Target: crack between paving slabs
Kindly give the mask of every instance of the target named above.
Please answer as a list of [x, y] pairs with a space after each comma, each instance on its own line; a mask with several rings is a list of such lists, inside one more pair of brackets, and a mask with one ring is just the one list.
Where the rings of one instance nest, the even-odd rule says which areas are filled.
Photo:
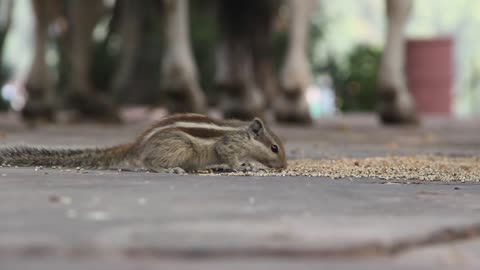
[[390, 257], [402, 254], [406, 252], [435, 245], [446, 244], [475, 239], [480, 237], [480, 222], [472, 225], [449, 227], [414, 237], [405, 237], [388, 244], [381, 243], [377, 241], [340, 248], [324, 248], [260, 247], [236, 248], [195, 248], [173, 249], [157, 247], [124, 247], [114, 248], [89, 246], [73, 247], [59, 247], [44, 245], [35, 245], [20, 247], [0, 247], [0, 258], [11, 257], [19, 257], [23, 258], [30, 257], [36, 258], [53, 257], [76, 258], [106, 258], [110, 257], [130, 259], [225, 259], [243, 258], [245, 259], [256, 258], [301, 259], [303, 258], [316, 259], [341, 258], [384, 257]]

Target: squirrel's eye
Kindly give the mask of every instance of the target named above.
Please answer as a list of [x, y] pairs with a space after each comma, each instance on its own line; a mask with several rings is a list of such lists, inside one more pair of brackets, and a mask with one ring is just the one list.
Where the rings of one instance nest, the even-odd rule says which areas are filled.
[[278, 146], [274, 144], [271, 145], [271, 150], [275, 153], [279, 152], [278, 151]]

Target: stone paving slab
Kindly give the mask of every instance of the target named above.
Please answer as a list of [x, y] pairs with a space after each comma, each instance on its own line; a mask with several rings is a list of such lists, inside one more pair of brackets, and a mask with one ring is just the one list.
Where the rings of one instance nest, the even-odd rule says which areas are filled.
[[435, 269], [479, 269], [472, 265], [467, 263], [439, 263], [433, 260], [427, 263], [413, 265], [410, 263], [399, 263], [394, 260], [387, 260], [383, 259], [372, 261], [344, 261], [340, 262], [336, 261], [300, 260], [299, 261], [262, 259], [260, 260], [213, 260], [190, 261], [168, 260], [156, 261], [149, 260], [137, 261], [117, 259], [105, 260], [72, 260], [55, 258], [47, 263], [37, 260], [30, 260], [18, 261], [10, 260], [2, 261], [2, 266], [6, 269], [13, 269], [36, 270], [43, 265], [48, 265], [49, 269], [93, 270], [114, 269], [122, 270], [125, 269], [177, 269], [182, 270], [205, 269], [217, 270], [232, 269], [250, 269], [254, 270], [267, 269], [277, 269], [281, 270], [292, 269], [345, 269], [368, 270], [381, 270], [388, 269], [395, 270], [416, 269], [420, 270]]
[[[341, 249], [368, 243], [389, 244], [406, 237], [419, 236], [437, 229], [467, 225], [480, 220], [479, 184], [464, 185], [442, 184], [416, 185], [386, 184], [373, 180], [333, 180], [322, 178], [280, 177], [274, 178], [185, 176], [107, 171], [69, 172], [12, 168], [2, 170], [0, 198], [0, 260], [2, 256], [35, 259], [29, 252], [17, 251], [27, 248], [37, 249], [41, 258], [56, 261], [61, 265], [65, 256], [77, 261], [74, 255], [66, 255], [61, 252], [73, 248], [96, 248], [106, 250], [107, 256], [100, 252], [81, 257], [79, 261], [102, 261], [125, 256], [121, 249], [146, 247], [175, 252], [173, 258], [183, 262], [191, 250], [210, 252], [206, 260], [216, 265], [217, 261], [231, 261], [221, 254], [216, 258], [216, 252], [223, 250], [277, 248], [286, 249]], [[418, 254], [408, 255], [413, 250], [399, 256], [362, 259], [366, 266], [394, 263], [406, 267]], [[264, 262], [254, 258], [252, 264], [281, 264], [282, 256], [275, 255]], [[435, 262], [438, 251], [421, 257], [416, 266]], [[449, 252], [451, 245], [444, 245], [440, 252]], [[161, 253], [160, 259], [153, 255], [154, 262], [166, 260]], [[464, 258], [466, 249], [458, 249], [459, 256]], [[480, 256], [480, 246], [476, 245], [474, 250]], [[319, 264], [314, 260], [305, 266]], [[188, 268], [190, 263], [184, 263], [183, 267]], [[42, 249], [48, 250], [43, 256]]]
[[[257, 256], [252, 252], [239, 256], [226, 256], [224, 251], [279, 250], [288, 251], [339, 250], [366, 245], [390, 246], [404, 239], [415, 239], [446, 228], [458, 228], [480, 222], [480, 185], [472, 183], [422, 183], [368, 179], [332, 179], [320, 177], [259, 177], [174, 175], [108, 171], [76, 171], [24, 168], [0, 168], [0, 269], [119, 269], [151, 269], [161, 267], [168, 269], [267, 269], [308, 269], [324, 267], [342, 269], [479, 269], [480, 242], [472, 231], [469, 241], [446, 240], [435, 245], [414, 246], [396, 254], [369, 254], [365, 256], [353, 256], [301, 258], [281, 253]], [[288, 158], [323, 158], [421, 154], [476, 155], [480, 152], [480, 126], [476, 121], [460, 122], [432, 119], [419, 129], [381, 128], [372, 116], [332, 119], [307, 129], [295, 127], [278, 127], [279, 134], [287, 140]], [[60, 125], [32, 130], [0, 119], [0, 144], [20, 143], [54, 145], [107, 145], [127, 141], [141, 131], [149, 123], [129, 124], [124, 126]]]

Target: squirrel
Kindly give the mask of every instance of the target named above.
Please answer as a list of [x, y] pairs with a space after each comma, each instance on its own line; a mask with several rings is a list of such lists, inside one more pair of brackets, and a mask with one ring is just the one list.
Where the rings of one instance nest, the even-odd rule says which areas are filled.
[[230, 120], [219, 121], [200, 114], [186, 113], [188, 114], [175, 114], [164, 118], [146, 130], [132, 143], [123, 144], [104, 148], [87, 148], [73, 149], [26, 146], [13, 146], [0, 149], [0, 165], [17, 166], [23, 167], [34, 166], [94, 169], [144, 169], [155, 172], [170, 172], [174, 168], [182, 172], [219, 167], [228, 170], [247, 170], [252, 168], [249, 162], [257, 162], [267, 167], [277, 169], [285, 168], [287, 166], [284, 147], [280, 139], [257, 117], [250, 121]]

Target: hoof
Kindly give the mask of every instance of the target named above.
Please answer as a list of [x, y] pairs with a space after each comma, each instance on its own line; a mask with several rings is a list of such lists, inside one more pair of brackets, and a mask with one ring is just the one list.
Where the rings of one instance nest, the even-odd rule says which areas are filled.
[[401, 91], [397, 89], [404, 89], [392, 87], [385, 86], [379, 87], [378, 104], [378, 110], [381, 122], [387, 125], [417, 125], [421, 123], [416, 112], [414, 103], [412, 99], [408, 93], [406, 89]]
[[21, 111], [21, 115], [23, 120], [29, 124], [34, 125], [42, 123], [53, 123], [56, 121], [55, 112], [54, 106], [49, 104], [43, 103], [32, 102], [28, 102], [25, 106]]
[[279, 113], [275, 112], [275, 118], [279, 123], [294, 124], [310, 125], [314, 122], [308, 113], [307, 114], [300, 112]]
[[202, 114], [207, 112], [205, 98], [202, 94], [198, 96], [189, 94], [189, 91], [182, 89], [169, 89], [165, 91], [165, 104], [167, 108], [170, 113], [198, 113]]
[[255, 117], [263, 118], [265, 115], [265, 106], [264, 97], [261, 92], [257, 89], [253, 87], [249, 88], [240, 86], [235, 86], [220, 86], [220, 90], [224, 94], [220, 102], [220, 107], [223, 113], [224, 118], [229, 119], [250, 120]]
[[225, 119], [235, 119], [247, 121], [252, 119], [256, 117], [264, 118], [264, 112], [262, 111], [253, 111], [247, 110], [240, 108], [231, 108], [227, 109], [224, 109], [223, 115]]
[[309, 108], [304, 95], [301, 91], [296, 91], [297, 94], [292, 96], [287, 94], [284, 94], [277, 99], [274, 105], [274, 112], [275, 118], [278, 122], [292, 124], [296, 124], [309, 125], [313, 123], [313, 121], [310, 115]]
[[52, 123], [56, 121], [55, 112], [55, 106], [54, 102], [48, 99], [47, 96], [49, 89], [42, 87], [36, 87], [28, 83], [25, 86], [28, 95], [28, 99], [23, 109], [22, 107], [21, 113], [22, 119], [29, 124], [34, 125], [38, 123]]
[[78, 122], [87, 121], [91, 121], [105, 123], [121, 123], [122, 121], [117, 108], [111, 100], [100, 94], [94, 93], [76, 93], [69, 96], [67, 100], [67, 104], [69, 104], [75, 113], [73, 120]]
[[380, 119], [383, 124], [388, 125], [419, 125], [420, 121], [417, 115], [413, 113], [411, 114], [404, 114], [393, 112], [384, 112], [380, 113]]

